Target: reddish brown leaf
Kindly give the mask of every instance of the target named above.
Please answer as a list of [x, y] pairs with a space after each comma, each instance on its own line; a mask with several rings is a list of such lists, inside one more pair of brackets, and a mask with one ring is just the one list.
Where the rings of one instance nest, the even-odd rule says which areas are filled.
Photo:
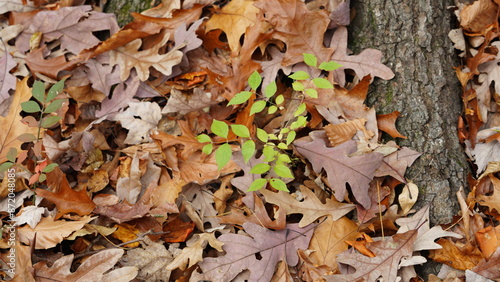
[[383, 114], [377, 115], [377, 124], [379, 129], [389, 134], [391, 137], [396, 138], [402, 138], [407, 139], [407, 137], [400, 134], [396, 128], [396, 119], [399, 117], [400, 113], [399, 111], [395, 111], [389, 114]]
[[185, 242], [194, 230], [195, 226], [194, 222], [190, 221], [185, 223], [177, 214], [167, 221], [163, 227], [163, 231], [168, 233], [162, 236], [162, 237], [165, 242], [175, 243], [176, 242]]

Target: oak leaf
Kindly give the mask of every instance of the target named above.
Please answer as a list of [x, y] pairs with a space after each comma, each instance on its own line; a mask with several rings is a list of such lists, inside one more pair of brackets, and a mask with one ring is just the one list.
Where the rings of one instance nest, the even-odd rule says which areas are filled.
[[500, 277], [498, 271], [498, 266], [500, 263], [500, 248], [497, 248], [496, 250], [488, 260], [484, 259], [479, 262], [475, 267], [470, 270], [474, 272], [485, 277], [493, 280], [494, 279], [498, 280]]
[[130, 144], [136, 144], [146, 142], [150, 142], [149, 131], [156, 127], [161, 118], [161, 110], [158, 104], [153, 102], [140, 102], [136, 103], [130, 103], [128, 109], [123, 112], [118, 113], [113, 119], [120, 122], [123, 127], [129, 130], [125, 143]]
[[417, 230], [411, 230], [405, 233], [397, 234], [384, 240], [368, 243], [367, 246], [375, 255], [375, 257], [370, 257], [357, 253], [342, 253], [337, 256], [337, 261], [343, 264], [348, 264], [356, 269], [355, 273], [324, 276], [329, 281], [371, 281], [377, 281], [380, 277], [385, 281], [398, 281], [397, 276], [397, 270], [402, 259], [411, 257], [413, 252], [413, 242], [417, 239]]
[[37, 74], [37, 73], [45, 75], [53, 79], [58, 79], [58, 73], [63, 70], [72, 71], [81, 61], [77, 59], [67, 61], [64, 55], [59, 56], [50, 58], [45, 58], [46, 49], [47, 45], [43, 45], [43, 46], [27, 54], [25, 58], [26, 64], [30, 70], [32, 74]]
[[82, 228], [87, 223], [94, 219], [88, 216], [83, 217], [77, 221], [72, 221], [60, 220], [54, 221], [54, 217], [43, 217], [34, 229], [28, 225], [18, 228], [19, 240], [24, 243], [32, 245], [36, 233], [36, 242], [35, 249], [48, 249], [54, 247], [61, 242], [72, 233]]
[[275, 204], [285, 211], [287, 215], [301, 213], [303, 216], [298, 225], [302, 228], [310, 224], [319, 218], [326, 215], [330, 215], [334, 221], [339, 219], [354, 209], [355, 206], [351, 204], [340, 203], [331, 199], [327, 199], [325, 204], [322, 203], [310, 189], [304, 186], [300, 186], [300, 190], [304, 198], [303, 202], [295, 199], [287, 192], [280, 191], [277, 193], [264, 189], [260, 191], [265, 198], [267, 202]]
[[23, 143], [16, 138], [19, 136], [28, 133], [33, 135], [37, 134], [37, 128], [31, 128], [19, 121], [23, 118], [20, 116], [21, 108], [21, 103], [28, 101], [31, 97], [31, 90], [27, 85], [28, 76], [22, 80], [16, 83], [16, 88], [12, 102], [7, 117], [0, 116], [0, 164], [7, 160], [6, 156], [10, 148], [14, 148], [20, 151]]
[[29, 1], [23, 0], [0, 0], [0, 14], [2, 14], [13, 11], [18, 12], [27, 12], [36, 9], [35, 4], [33, 0], [27, 0]]
[[113, 270], [107, 273], [106, 272], [115, 266], [118, 261], [123, 255], [125, 251], [121, 249], [110, 249], [108, 250], [103, 250], [91, 256], [80, 265], [76, 271], [72, 272], [71, 269], [74, 255], [72, 254], [59, 259], [50, 267], [47, 266], [46, 262], [40, 262], [34, 265], [35, 271], [35, 278], [42, 280], [61, 281], [129, 281], [133, 279], [137, 276], [138, 271], [137, 267], [124, 267]]
[[140, 85], [140, 80], [136, 75], [135, 77], [131, 77], [123, 83], [118, 84], [114, 90], [111, 98], [108, 97], [103, 100], [102, 101], [100, 110], [95, 111], [95, 118], [101, 118], [107, 116], [110, 120], [113, 116], [113, 115], [121, 109], [124, 108], [132, 101], [138, 90]]
[[389, 114], [383, 114], [377, 115], [377, 125], [379, 129], [387, 133], [393, 138], [400, 138], [407, 139], [407, 137], [400, 134], [396, 128], [395, 123], [396, 123], [396, 119], [399, 117], [400, 113], [399, 111], [395, 111]]
[[316, 173], [320, 173], [322, 169], [325, 169], [328, 179], [329, 184], [334, 191], [335, 198], [339, 201], [343, 201], [346, 191], [346, 184], [349, 184], [356, 200], [366, 208], [370, 208], [371, 202], [368, 194], [369, 182], [373, 179], [375, 171], [382, 164], [383, 155], [375, 152], [358, 156], [350, 157], [348, 156], [356, 151], [356, 141], [348, 141], [333, 148], [326, 147], [325, 141], [321, 139], [317, 139], [310, 142], [303, 140], [298, 140], [293, 143], [298, 152], [310, 161]]
[[253, 5], [255, 1], [243, 0], [235, 0], [230, 2], [217, 12], [217, 9], [215, 13], [206, 23], [206, 32], [216, 29], [220, 29], [224, 31], [227, 37], [230, 48], [234, 54], [238, 54], [240, 48], [240, 37], [246, 32], [247, 28], [251, 26], [255, 23], [259, 9]]
[[15, 76], [10, 73], [10, 70], [17, 66], [17, 64], [14, 60], [11, 54], [5, 51], [3, 55], [0, 59], [0, 64], [3, 68], [0, 68], [0, 103], [9, 98], [9, 93], [10, 89], [15, 89], [16, 83], [17, 80]]
[[203, 260], [202, 254], [204, 249], [209, 245], [220, 252], [224, 252], [222, 248], [223, 244], [222, 242], [216, 239], [214, 233], [202, 233], [200, 234], [196, 234], [186, 242], [187, 245], [179, 254], [175, 256], [174, 260], [167, 265], [166, 269], [171, 271], [177, 268], [181, 270], [191, 267], [197, 263]]
[[[278, 231], [271, 231], [253, 223], [244, 223], [243, 226], [248, 235], [232, 234], [223, 234], [217, 239], [224, 243], [223, 248], [226, 253], [224, 256], [213, 258], [205, 258], [199, 265], [203, 272], [205, 279], [216, 281], [230, 281], [244, 270], [250, 270], [250, 281], [270, 281], [275, 269], [276, 264], [285, 257], [288, 264], [294, 266], [298, 263], [297, 249], [306, 249], [312, 234], [314, 226], [310, 226], [307, 228], [300, 228], [295, 224], [289, 224], [286, 229]], [[258, 254], [261, 259], [256, 259]]]
[[[407, 183], [404, 177], [406, 170], [421, 154], [413, 150], [406, 147], [403, 147], [392, 153], [384, 157], [381, 166], [377, 168], [375, 172], [375, 176], [379, 177], [389, 175], [402, 182]], [[395, 143], [391, 141], [386, 145], [398, 147]]]

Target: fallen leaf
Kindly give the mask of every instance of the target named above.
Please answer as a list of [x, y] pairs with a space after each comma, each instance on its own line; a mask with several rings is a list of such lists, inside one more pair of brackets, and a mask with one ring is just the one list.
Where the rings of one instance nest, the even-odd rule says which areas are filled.
[[500, 226], [493, 227], [489, 226], [485, 228], [478, 231], [474, 234], [477, 241], [481, 250], [484, 255], [485, 259], [489, 259], [493, 255], [500, 245]]
[[470, 270], [474, 272], [483, 276], [486, 278], [493, 279], [491, 280], [496, 279], [498, 280], [499, 276], [498, 271], [498, 266], [500, 262], [500, 248], [497, 248], [496, 250], [489, 259], [484, 259], [477, 263], [475, 267]]
[[456, 269], [463, 270], [469, 269], [473, 269], [480, 261], [484, 259], [484, 256], [481, 252], [477, 247], [473, 246], [469, 243], [459, 246], [449, 239], [440, 238], [437, 242], [443, 248], [431, 251], [429, 258], [433, 259], [434, 261], [448, 265]]
[[161, 118], [161, 109], [157, 103], [147, 102], [139, 102], [137, 103], [130, 103], [128, 109], [123, 112], [118, 113], [114, 118], [114, 120], [120, 121], [123, 127], [129, 129], [125, 143], [130, 144], [136, 144], [146, 142], [150, 142], [149, 131], [156, 127]]
[[87, 223], [94, 219], [88, 216], [84, 217], [77, 221], [73, 221], [59, 220], [55, 221], [51, 216], [42, 218], [35, 228], [31, 228], [28, 224], [17, 229], [19, 236], [19, 240], [25, 244], [30, 245], [34, 244], [32, 243], [36, 233], [36, 242], [35, 249], [48, 249], [54, 247], [61, 242], [72, 233], [82, 228]]
[[[383, 158], [382, 163], [376, 170], [374, 175], [378, 177], [382, 177], [388, 175], [393, 177], [399, 181], [403, 183], [407, 182], [404, 177], [406, 169], [422, 154], [406, 147], [403, 147], [392, 153], [388, 155]], [[392, 141], [386, 144], [392, 146], [398, 146]]]
[[396, 128], [395, 123], [396, 125], [396, 119], [399, 117], [400, 113], [399, 111], [395, 111], [389, 114], [381, 114], [377, 115], [377, 124], [379, 129], [387, 133], [393, 138], [400, 138], [407, 139], [407, 137], [400, 134]]
[[368, 119], [354, 119], [349, 121], [338, 124], [329, 124], [323, 127], [330, 143], [330, 146], [334, 147], [352, 139], [352, 138], [358, 131], [362, 131], [366, 140], [368, 140], [374, 136], [374, 133], [367, 130], [364, 125]]
[[196, 234], [186, 242], [187, 245], [179, 254], [175, 256], [174, 260], [167, 265], [165, 269], [172, 271], [176, 269], [184, 270], [193, 266], [199, 262], [203, 260], [202, 253], [205, 248], [210, 244], [210, 246], [220, 252], [224, 252], [222, 248], [223, 244], [222, 242], [216, 239], [214, 233], [203, 233], [199, 234]]
[[[9, 93], [10, 89], [16, 89], [16, 81], [17, 81], [16, 77], [11, 74], [10, 70], [17, 66], [17, 64], [14, 60], [11, 54], [5, 51], [0, 59], [0, 65], [5, 66], [0, 69], [0, 103], [9, 98]], [[1, 46], [0, 49], [1, 51]]]
[[307, 226], [319, 218], [326, 215], [330, 215], [334, 221], [339, 219], [354, 209], [354, 205], [350, 204], [340, 203], [331, 199], [327, 199], [324, 205], [309, 188], [301, 185], [300, 187], [304, 200], [300, 202], [293, 198], [288, 192], [278, 191], [278, 193], [274, 193], [268, 190], [264, 189], [260, 191], [265, 198], [267, 202], [275, 204], [285, 211], [287, 215], [301, 213], [303, 216], [298, 224], [300, 228]]
[[483, 33], [487, 26], [491, 24], [497, 20], [497, 15], [495, 11], [498, 9], [498, 5], [494, 1], [488, 0], [478, 0], [480, 1], [475, 1], [470, 5], [465, 6], [460, 12], [460, 23], [463, 29], [469, 32], [474, 33]]
[[185, 242], [190, 235], [191, 235], [194, 230], [195, 224], [191, 221], [185, 222], [178, 216], [169, 217], [169, 219], [163, 227], [163, 232], [167, 232], [163, 237], [164, 241], [172, 243], [179, 242]]
[[369, 183], [373, 178], [375, 171], [382, 163], [383, 155], [378, 153], [373, 153], [352, 157], [347, 157], [356, 151], [355, 141], [349, 141], [337, 146], [333, 148], [327, 148], [323, 139], [317, 139], [311, 142], [300, 140], [295, 141], [294, 145], [298, 152], [305, 157], [311, 162], [316, 173], [320, 173], [322, 168], [326, 170], [329, 184], [335, 192], [335, 198], [339, 201], [343, 201], [346, 191], [346, 184], [349, 183], [354, 196], [365, 208], [369, 208], [371, 204], [370, 198], [367, 193], [369, 187]]

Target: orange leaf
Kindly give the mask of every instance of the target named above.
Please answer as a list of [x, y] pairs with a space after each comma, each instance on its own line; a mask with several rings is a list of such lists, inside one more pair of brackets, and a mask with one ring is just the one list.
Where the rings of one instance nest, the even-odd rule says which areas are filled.
[[435, 250], [431, 252], [429, 257], [435, 261], [446, 264], [454, 268], [461, 270], [472, 269], [476, 265], [482, 260], [484, 256], [478, 248], [467, 243], [467, 245], [459, 246], [448, 239], [441, 238], [436, 242], [444, 248]]
[[[111, 236], [123, 242], [126, 242], [134, 240], [138, 237], [136, 236], [141, 233], [138, 229], [131, 225], [126, 223], [122, 223], [122, 224], [117, 225], [117, 229]], [[125, 247], [130, 248], [138, 247], [141, 244], [138, 242], [133, 242], [135, 243], [130, 243], [125, 245]]]
[[167, 224], [163, 226], [163, 232], [169, 232], [163, 236], [164, 241], [170, 243], [181, 242], [185, 242], [189, 236], [193, 231], [195, 226], [194, 222], [190, 221], [191, 222], [186, 222], [182, 221], [178, 215], [177, 216], [173, 216], [173, 218], [167, 222]]
[[33, 74], [39, 73], [47, 76], [54, 79], [58, 79], [58, 73], [63, 70], [73, 70], [82, 60], [77, 58], [69, 61], [67, 61], [64, 55], [52, 58], [46, 59], [45, 60], [44, 53], [47, 46], [43, 45], [42, 47], [35, 50], [27, 54], [25, 59], [28, 67]]
[[377, 115], [377, 118], [378, 128], [383, 131], [389, 134], [391, 137], [396, 138], [402, 138], [407, 139], [407, 137], [400, 134], [396, 128], [395, 123], [396, 123], [396, 119], [399, 117], [400, 113], [399, 111], [395, 111], [389, 114]]
[[475, 237], [479, 244], [479, 246], [486, 259], [489, 259], [496, 250], [500, 245], [500, 225], [494, 228], [491, 226], [489, 226], [480, 230], [475, 233]]

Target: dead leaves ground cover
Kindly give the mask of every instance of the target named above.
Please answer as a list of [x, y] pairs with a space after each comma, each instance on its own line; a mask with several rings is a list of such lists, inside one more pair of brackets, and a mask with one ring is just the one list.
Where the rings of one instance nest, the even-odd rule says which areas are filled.
[[[456, 70], [464, 88], [465, 113], [459, 133], [478, 169], [477, 180], [472, 177], [469, 197], [458, 195], [463, 213], [449, 226], [429, 226], [427, 208], [412, 210], [418, 195], [418, 187], [403, 176], [419, 153], [391, 142], [380, 142], [383, 133], [395, 139], [404, 138], [394, 126], [399, 112], [379, 114], [364, 103], [372, 79], [391, 79], [395, 74], [379, 61], [383, 54], [371, 48], [352, 55], [347, 48], [347, 26], [350, 20], [349, 1], [247, 0], [236, 0], [215, 4], [211, 1], [166, 1], [151, 10], [133, 14], [134, 21], [120, 28], [111, 14], [104, 14], [96, 2], [1, 0], [0, 4], [0, 114], [0, 163], [16, 163], [5, 173], [0, 187], [2, 223], [1, 259], [3, 280], [26, 281], [197, 281], [201, 280], [298, 281], [420, 281], [413, 267], [432, 259], [447, 265], [440, 275], [445, 278], [481, 276], [498, 280], [495, 266], [500, 258], [498, 234], [498, 149], [496, 72], [499, 34], [496, 2], [481, 0], [458, 11], [463, 28], [452, 31], [463, 43], [464, 66]], [[280, 131], [297, 108], [296, 96], [306, 104], [308, 123], [297, 131], [297, 139], [285, 151], [292, 158], [293, 179], [286, 180], [290, 193], [267, 188], [248, 193], [248, 186], [261, 175], [250, 173], [253, 166], [263, 161], [260, 151], [247, 162], [243, 161], [237, 136], [229, 137], [234, 152], [230, 163], [218, 170], [215, 154], [204, 154], [196, 136], [209, 133], [216, 147], [223, 142], [211, 133], [212, 120], [245, 126], [254, 137], [258, 128], [272, 135]], [[247, 80], [255, 70], [263, 76], [262, 89], [275, 80], [278, 92], [285, 98], [284, 106], [269, 114], [249, 114], [253, 101], [237, 106], [227, 106], [228, 101], [248, 87]], [[57, 109], [39, 117], [20, 109], [23, 102], [36, 101], [32, 96], [39, 80], [47, 90], [64, 78], [64, 88], [52, 97], [63, 100]], [[329, 80], [334, 89], [317, 89], [317, 99], [301, 95], [287, 75], [300, 71]], [[334, 71], [319, 71], [304, 63], [304, 54], [314, 54], [319, 63], [333, 61], [343, 65]], [[40, 118], [57, 121], [40, 129]], [[31, 134], [39, 134], [40, 140], [27, 140]]]

